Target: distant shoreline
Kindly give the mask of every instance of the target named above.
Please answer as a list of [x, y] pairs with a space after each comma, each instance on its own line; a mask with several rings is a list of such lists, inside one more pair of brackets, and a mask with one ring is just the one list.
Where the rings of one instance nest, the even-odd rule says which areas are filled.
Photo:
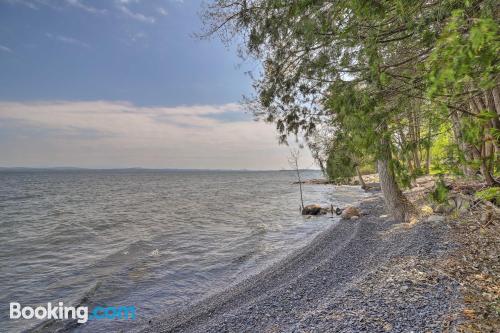
[[[248, 172], [296, 172], [295, 170], [287, 169], [210, 169], [182, 168], [144, 168], [140, 167], [120, 168], [93, 168], [71, 167], [0, 167], [0, 172], [7, 171], [153, 171], [176, 172]], [[319, 169], [301, 169], [300, 172], [319, 172]]]

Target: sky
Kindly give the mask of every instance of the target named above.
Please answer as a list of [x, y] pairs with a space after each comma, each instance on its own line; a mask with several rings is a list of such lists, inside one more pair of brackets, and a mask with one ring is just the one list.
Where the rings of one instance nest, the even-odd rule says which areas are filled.
[[[218, 39], [202, 40], [192, 36], [203, 29], [200, 18], [201, 0], [0, 0], [0, 166], [27, 166], [34, 167], [73, 166], [95, 168], [137, 167], [156, 168], [251, 169], [277, 169], [288, 168], [289, 147], [278, 145], [277, 134], [272, 124], [257, 121], [239, 105], [243, 95], [251, 94], [251, 79], [245, 72], [258, 70], [259, 64], [238, 58], [234, 45], [223, 45]], [[304, 150], [300, 166], [311, 167], [313, 163], [309, 153]]]

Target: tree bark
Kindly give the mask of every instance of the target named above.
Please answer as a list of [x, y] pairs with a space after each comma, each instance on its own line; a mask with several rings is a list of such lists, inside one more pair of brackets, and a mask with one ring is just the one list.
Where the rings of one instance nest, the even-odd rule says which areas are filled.
[[486, 108], [481, 97], [482, 96], [474, 96], [473, 99], [473, 101], [476, 107], [476, 113], [478, 114]]
[[409, 119], [410, 137], [412, 146], [413, 164], [416, 170], [420, 170], [421, 168], [419, 153], [420, 140], [419, 122], [417, 118], [416, 114], [412, 109], [409, 114]]
[[492, 126], [497, 129], [500, 129], [500, 121], [499, 112], [496, 108], [496, 103], [494, 99], [493, 92], [492, 90], [488, 90], [484, 92], [484, 98], [486, 105], [487, 109], [489, 109], [492, 113], [496, 115], [492, 119]]
[[302, 211], [304, 208], [303, 196], [302, 187], [302, 183], [300, 175], [300, 172], [298, 166], [298, 161], [296, 164], [296, 171], [298, 179], [299, 185], [300, 195], [301, 205]]
[[[456, 143], [457, 143], [460, 149], [464, 154], [467, 163], [474, 159], [474, 155], [469, 146], [463, 139], [461, 126], [460, 123], [460, 117], [457, 111], [454, 111], [451, 115], [452, 127]], [[473, 176], [474, 172], [467, 164], [462, 164], [461, 169], [462, 173], [467, 176]], [[472, 102], [471, 100], [470, 105], [472, 109]]]
[[431, 161], [430, 150], [431, 146], [430, 142], [432, 135], [432, 126], [431, 121], [429, 118], [428, 131], [427, 139], [426, 152], [426, 174], [429, 175], [430, 173], [430, 165]]
[[390, 144], [388, 138], [383, 138], [381, 141], [381, 152], [377, 162], [378, 169], [381, 187], [383, 194], [386, 207], [393, 216], [396, 221], [401, 222], [406, 222], [410, 219], [413, 208], [411, 204], [402, 192], [397, 183], [396, 180], [393, 168], [390, 162], [391, 158]]
[[481, 162], [480, 169], [481, 173], [485, 179], [487, 185], [489, 186], [493, 186], [498, 184], [498, 182], [492, 177], [487, 163], [485, 159], [482, 159]]
[[429, 175], [430, 173], [430, 165], [431, 161], [430, 150], [430, 146], [426, 148], [426, 167], [425, 171], [426, 175]]
[[492, 94], [495, 106], [496, 111], [499, 117], [500, 117], [500, 88], [497, 86], [492, 89]]
[[[482, 139], [482, 143], [479, 149], [480, 171], [484, 178], [486, 182], [489, 186], [497, 185], [499, 183], [491, 176], [491, 171], [493, 166], [492, 163], [488, 163], [494, 153], [495, 149], [494, 140], [489, 133], [489, 129], [493, 126], [496, 127], [495, 121], [490, 123], [486, 123], [483, 128], [484, 134]], [[472, 103], [470, 103], [471, 109], [473, 109], [477, 114], [484, 110], [488, 109], [494, 113], [495, 104], [494, 96], [490, 96], [488, 92], [483, 93], [484, 101], [480, 96], [476, 96], [472, 98]]]

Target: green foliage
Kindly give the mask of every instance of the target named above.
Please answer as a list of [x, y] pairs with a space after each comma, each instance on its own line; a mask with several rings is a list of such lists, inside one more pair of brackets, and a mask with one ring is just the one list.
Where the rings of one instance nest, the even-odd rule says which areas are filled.
[[326, 169], [329, 180], [336, 182], [341, 182], [346, 180], [350, 178], [355, 175], [355, 168], [356, 164], [350, 156], [346, 155], [344, 151], [338, 150], [336, 151], [331, 151], [328, 157]]
[[395, 159], [391, 161], [392, 167], [396, 175], [396, 178], [400, 186], [404, 188], [409, 188], [411, 185], [412, 180], [415, 178], [410, 172], [406, 165], [399, 160]]
[[476, 197], [483, 200], [490, 201], [500, 206], [500, 187], [492, 187], [476, 192], [475, 195]]
[[[362, 175], [375, 174], [377, 171], [375, 163], [374, 163], [366, 162], [368, 163], [364, 163], [359, 166], [360, 170], [360, 172]], [[370, 161], [370, 158], [367, 158], [368, 161]]]
[[445, 123], [440, 126], [438, 134], [434, 138], [431, 148], [432, 163], [431, 164], [431, 174], [461, 174], [460, 166], [466, 163], [463, 155], [458, 146], [454, 141], [452, 132], [449, 124]]
[[437, 42], [434, 50], [427, 64], [429, 71], [427, 78], [429, 84], [427, 92], [432, 99], [442, 95], [452, 95], [461, 93], [466, 85], [472, 83], [481, 88], [490, 88], [495, 84], [494, 79], [499, 70], [498, 56], [500, 52], [500, 41], [498, 37], [498, 25], [493, 18], [489, 16], [489, 12], [483, 12], [479, 18], [468, 18], [464, 9], [453, 11], [451, 18], [445, 26]]
[[323, 104], [330, 110], [335, 110], [335, 117], [332, 117], [331, 126], [337, 130], [329, 154], [327, 164], [327, 173], [330, 179], [334, 181], [342, 181], [355, 175], [355, 167], [372, 162], [377, 150], [378, 135], [373, 126], [377, 114], [373, 112], [377, 101], [367, 91], [361, 90], [354, 84], [347, 82], [342, 82], [331, 87], [332, 92]]
[[446, 203], [448, 200], [448, 196], [449, 190], [446, 186], [444, 181], [442, 177], [440, 177], [440, 178], [436, 183], [436, 185], [434, 191], [430, 193], [430, 197], [434, 202], [441, 203]]
[[331, 87], [332, 91], [324, 105], [330, 110], [335, 110], [335, 116], [332, 121], [332, 126], [338, 128], [336, 141], [343, 140], [343, 146], [344, 150], [349, 150], [353, 155], [358, 156], [376, 153], [378, 139], [379, 135], [374, 127], [379, 116], [374, 112], [376, 107], [377, 102], [373, 95], [367, 91], [358, 89], [354, 84], [344, 82]]
[[462, 119], [461, 124], [461, 130], [463, 135], [462, 137], [465, 142], [471, 144], [478, 146], [480, 145], [483, 137], [483, 127], [475, 118], [466, 118]]

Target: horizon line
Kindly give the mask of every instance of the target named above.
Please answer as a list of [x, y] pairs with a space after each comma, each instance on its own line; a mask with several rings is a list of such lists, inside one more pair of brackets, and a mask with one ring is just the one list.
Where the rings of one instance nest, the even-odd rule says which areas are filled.
[[[65, 166], [0, 166], [0, 171], [11, 170], [18, 170], [22, 169], [27, 170], [54, 170], [65, 171], [78, 170], [90, 170], [88, 171], [97, 170], [124, 170], [167, 171], [295, 171], [295, 169], [248, 169], [242, 168], [238, 169], [222, 168], [162, 168], [136, 167], [87, 167]], [[305, 171], [321, 171], [320, 169], [302, 168], [298, 170]]]

